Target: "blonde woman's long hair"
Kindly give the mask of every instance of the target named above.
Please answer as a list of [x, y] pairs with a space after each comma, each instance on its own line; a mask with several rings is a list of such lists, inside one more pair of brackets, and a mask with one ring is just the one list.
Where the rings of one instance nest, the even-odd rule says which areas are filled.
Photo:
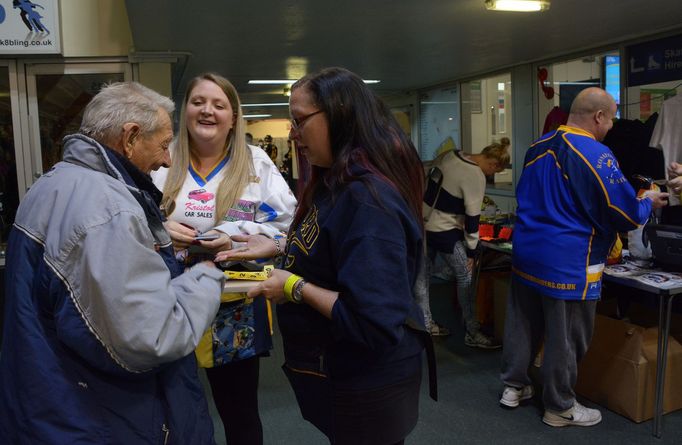
[[218, 188], [214, 216], [216, 224], [222, 222], [228, 213], [242, 194], [251, 177], [255, 175], [251, 153], [245, 141], [245, 124], [239, 98], [236, 89], [226, 78], [214, 73], [204, 73], [191, 80], [188, 85], [181, 110], [178, 135], [171, 148], [172, 162], [163, 190], [162, 206], [165, 210], [167, 215], [171, 215], [175, 207], [175, 201], [185, 181], [190, 163], [189, 136], [186, 123], [186, 107], [192, 91], [200, 81], [207, 80], [213, 82], [223, 90], [229, 101], [234, 114], [235, 122], [226, 139], [225, 146], [230, 159], [224, 168], [226, 169], [224, 176]]

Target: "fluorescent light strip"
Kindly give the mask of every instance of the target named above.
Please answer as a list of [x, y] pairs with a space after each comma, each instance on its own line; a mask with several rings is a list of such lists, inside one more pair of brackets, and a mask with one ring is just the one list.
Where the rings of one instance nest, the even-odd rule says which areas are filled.
[[257, 103], [243, 104], [240, 106], [244, 107], [270, 107], [289, 106], [288, 102], [283, 102], [285, 103], [269, 103], [255, 104]]
[[[297, 79], [293, 80], [249, 80], [247, 84], [268, 85], [291, 85], [295, 83]], [[363, 80], [364, 83], [369, 84], [375, 84], [380, 83], [380, 80]]]
[[534, 12], [543, 11], [549, 9], [549, 0], [485, 0], [485, 7], [490, 10], [523, 12]]
[[[600, 83], [598, 82], [584, 82], [564, 81], [554, 81], [553, 84], [556, 85], [575, 85], [579, 86], [600, 85]], [[545, 82], [546, 86], [549, 82]]]
[[254, 114], [250, 115], [244, 115], [242, 116], [246, 119], [263, 118], [271, 117], [273, 115], [269, 114]]
[[248, 83], [249, 84], [273, 85], [290, 85], [296, 82], [296, 80], [249, 80]]

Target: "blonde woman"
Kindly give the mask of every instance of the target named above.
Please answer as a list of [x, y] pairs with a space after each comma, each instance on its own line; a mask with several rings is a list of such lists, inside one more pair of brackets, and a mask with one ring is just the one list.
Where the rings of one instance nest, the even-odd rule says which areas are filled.
[[426, 237], [428, 254], [417, 281], [416, 297], [424, 313], [426, 326], [434, 336], [448, 335], [448, 331], [434, 322], [431, 316], [429, 300], [429, 284], [430, 270], [436, 257], [439, 253], [443, 258], [450, 274], [455, 276], [457, 283], [457, 294], [465, 326], [465, 342], [467, 346], [488, 349], [501, 348], [500, 343], [482, 333], [475, 309], [475, 290], [471, 287], [474, 257], [477, 253], [479, 240], [478, 227], [482, 202], [485, 194], [486, 177], [504, 170], [510, 160], [508, 149], [511, 141], [507, 138], [502, 138], [500, 142], [494, 142], [477, 154], [466, 154], [461, 151], [450, 151], [439, 156], [434, 162], [438, 175], [430, 174], [424, 198], [424, 208]]
[[[158, 172], [154, 177], [155, 184], [163, 190], [162, 206], [168, 217], [166, 226], [171, 235], [178, 259], [189, 265], [206, 258], [213, 258], [215, 253], [233, 248], [231, 234], [262, 234], [275, 238], [288, 229], [296, 202], [281, 174], [264, 151], [245, 142], [245, 126], [237, 91], [227, 79], [212, 73], [206, 73], [195, 78], [189, 83], [182, 107], [178, 136], [172, 148], [173, 167]], [[258, 412], [257, 392], [260, 356], [266, 354], [272, 347], [267, 303], [265, 299], [248, 299], [245, 294], [224, 294], [218, 315], [195, 352], [201, 367], [205, 367], [215, 402], [225, 428], [225, 434], [231, 444], [262, 444], [262, 428]], [[198, 240], [199, 234], [203, 237], [218, 236], [211, 240]]]

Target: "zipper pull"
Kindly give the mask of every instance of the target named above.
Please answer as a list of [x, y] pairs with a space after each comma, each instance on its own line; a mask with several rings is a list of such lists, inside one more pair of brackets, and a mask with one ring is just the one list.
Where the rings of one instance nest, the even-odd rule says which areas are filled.
[[166, 425], [165, 424], [162, 424], [162, 431], [164, 434], [164, 440], [163, 444], [166, 445], [168, 444], [168, 442], [170, 431]]

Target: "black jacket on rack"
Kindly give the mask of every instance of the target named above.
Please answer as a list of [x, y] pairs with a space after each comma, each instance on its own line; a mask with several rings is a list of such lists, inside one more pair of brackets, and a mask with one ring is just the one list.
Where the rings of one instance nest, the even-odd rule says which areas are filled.
[[638, 174], [656, 179], [665, 179], [665, 165], [662, 151], [648, 146], [659, 114], [653, 113], [647, 121], [621, 119], [615, 122], [612, 129], [608, 133], [603, 143], [609, 147], [618, 161], [622, 172], [635, 188], [637, 183], [633, 179], [633, 175]]

